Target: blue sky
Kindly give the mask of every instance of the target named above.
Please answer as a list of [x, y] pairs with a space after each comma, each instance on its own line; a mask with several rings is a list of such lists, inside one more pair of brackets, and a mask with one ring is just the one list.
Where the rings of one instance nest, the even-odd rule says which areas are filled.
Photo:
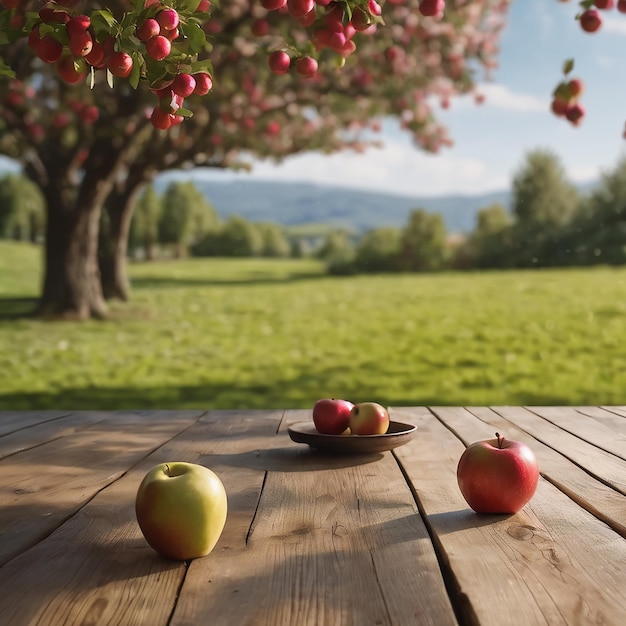
[[[512, 177], [528, 151], [537, 148], [549, 148], [560, 157], [570, 179], [576, 183], [595, 180], [602, 171], [613, 168], [626, 146], [622, 133], [626, 119], [626, 17], [615, 10], [606, 12], [603, 28], [595, 34], [584, 33], [574, 18], [579, 7], [575, 0], [565, 3], [554, 0], [513, 0], [510, 18], [501, 42], [500, 64], [491, 82], [482, 85], [487, 101], [478, 107], [470, 98], [456, 99], [448, 110], [440, 110], [440, 119], [448, 126], [455, 145], [435, 155], [424, 154], [414, 147], [392, 121], [384, 125], [385, 148], [358, 155], [343, 154], [330, 156], [308, 154], [292, 157], [279, 166], [267, 162], [256, 165], [252, 174], [238, 174], [257, 179], [300, 181], [356, 187], [400, 194], [437, 196], [457, 193], [476, 194], [508, 188]], [[550, 94], [560, 79], [563, 60], [575, 58], [574, 74], [584, 80], [587, 89], [582, 100], [588, 114], [578, 129], [549, 113]], [[217, 174], [226, 178], [233, 174]]]

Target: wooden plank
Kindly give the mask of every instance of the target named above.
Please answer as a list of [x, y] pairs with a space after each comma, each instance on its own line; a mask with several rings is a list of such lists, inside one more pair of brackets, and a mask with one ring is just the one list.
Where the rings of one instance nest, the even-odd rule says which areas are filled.
[[487, 429], [482, 430], [484, 438], [492, 436], [497, 430], [512, 439], [523, 441], [529, 445], [536, 455], [542, 476], [581, 506], [607, 524], [626, 539], [626, 497], [612, 488], [598, 481], [585, 471], [557, 451], [530, 436], [489, 408], [481, 407], [468, 407], [468, 410], [461, 409], [446, 411], [446, 423], [452, 426], [465, 443], [470, 443], [470, 439], [477, 436], [474, 431], [465, 428], [476, 428], [472, 420], [468, 420], [467, 410], [491, 427], [489, 434]]
[[[245, 527], [230, 529], [225, 542], [215, 555], [192, 563], [173, 617], [172, 626], [210, 623], [216, 625], [271, 625], [296, 624], [300, 626], [324, 624], [360, 625], [367, 624], [457, 624], [454, 616], [428, 535], [404, 478], [390, 453], [356, 457], [320, 454], [289, 440], [283, 427], [272, 449], [261, 451], [257, 456], [237, 461], [246, 468], [262, 467], [267, 475], [251, 532], [247, 535]], [[306, 412], [287, 412], [284, 423], [302, 419]], [[208, 457], [211, 465], [220, 464], [220, 458]]]
[[539, 441], [558, 451], [566, 457], [584, 469], [599, 480], [626, 495], [626, 461], [606, 452], [563, 430], [527, 409], [520, 407], [491, 407], [500, 415]]
[[622, 417], [626, 417], [626, 406], [610, 405], [606, 405], [608, 406], [603, 406], [599, 407], [602, 408], [613, 413]]
[[[229, 552], [228, 537], [243, 531], [244, 537], [251, 523], [263, 482], [264, 472], [261, 468], [245, 468], [245, 459], [256, 459], [257, 448], [272, 445], [282, 412], [258, 413], [237, 419], [237, 414], [210, 414], [161, 447], [103, 490], [51, 535], [26, 552], [12, 560], [2, 568], [3, 584], [0, 588], [0, 624], [61, 626], [96, 624], [122, 624], [126, 626], [165, 626], [176, 603], [177, 593], [186, 576], [187, 564], [168, 561], [158, 556], [145, 542], [136, 523], [134, 503], [137, 488], [145, 473], [156, 464], [174, 460], [197, 462], [210, 458], [221, 462], [216, 468], [227, 489], [230, 510], [224, 535], [226, 542], [220, 540], [216, 549]], [[146, 425], [145, 438], [150, 439], [149, 429]]]
[[198, 418], [202, 412], [150, 412], [149, 417], [135, 413], [106, 414], [106, 419], [71, 435], [16, 454], [0, 461], [0, 468], [3, 478], [0, 488], [0, 565], [44, 538], [79, 509], [98, 492], [116, 479], [152, 451]]
[[0, 437], [25, 428], [44, 422], [62, 417], [70, 413], [66, 411], [14, 411], [0, 411]]
[[464, 622], [498, 626], [529, 624], [563, 625], [595, 623], [620, 626], [626, 613], [626, 602], [623, 591], [626, 580], [626, 541], [578, 506], [542, 478], [532, 502], [516, 515], [477, 515], [467, 507], [456, 482], [456, 466], [465, 446], [454, 434], [459, 415], [464, 415], [467, 440], [477, 440], [492, 436], [492, 429], [466, 411], [454, 408], [432, 408], [443, 423], [428, 415], [418, 414], [419, 437], [395, 451], [413, 484], [421, 507], [426, 515], [441, 559], [451, 576], [455, 598]]
[[594, 420], [583, 414], [573, 407], [544, 407], [534, 406], [527, 409], [561, 429], [626, 461], [626, 420], [621, 420], [624, 422], [622, 428], [618, 431]]
[[626, 421], [624, 417], [601, 407], [589, 406], [585, 406], [583, 407], [576, 407], [576, 411], [600, 423], [618, 433], [624, 433], [626, 428]]
[[0, 438], [0, 460], [6, 457], [28, 449], [36, 447], [58, 438], [65, 437], [106, 419], [102, 413], [85, 411], [73, 413], [38, 423], [32, 426], [16, 430]]

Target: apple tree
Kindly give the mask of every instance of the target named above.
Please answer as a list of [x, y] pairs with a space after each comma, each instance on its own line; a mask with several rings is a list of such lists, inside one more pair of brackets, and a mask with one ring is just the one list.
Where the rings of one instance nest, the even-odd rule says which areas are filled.
[[[395, 116], [421, 149], [436, 151], [451, 141], [433, 114], [433, 104], [474, 89], [475, 72], [495, 67], [499, 34], [505, 22], [508, 0], [407, 0], [389, 0], [382, 6], [374, 0], [233, 0], [219, 4], [195, 0], [119, 0], [108, 4], [71, 0], [48, 2], [0, 0], [0, 34], [0, 152], [21, 162], [26, 175], [40, 187], [47, 205], [45, 267], [40, 312], [83, 319], [107, 314], [100, 276], [114, 282], [109, 292], [124, 296], [124, 261], [133, 206], [142, 188], [165, 169], [201, 166], [224, 168], [245, 164], [251, 157], [279, 159], [308, 149], [329, 152], [348, 148], [360, 150], [372, 144], [381, 118]], [[107, 214], [109, 244], [99, 258], [112, 266], [102, 273], [97, 257], [101, 213]]]

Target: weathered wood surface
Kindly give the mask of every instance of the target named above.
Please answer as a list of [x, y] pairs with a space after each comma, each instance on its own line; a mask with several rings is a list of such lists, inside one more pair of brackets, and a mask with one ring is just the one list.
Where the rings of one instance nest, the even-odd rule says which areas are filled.
[[[0, 413], [0, 624], [53, 626], [62, 624], [187, 625], [195, 624], [252, 625], [486, 624], [503, 625], [604, 624], [621, 626], [626, 620], [626, 409], [622, 407], [400, 407], [391, 409], [394, 418], [419, 426], [414, 440], [392, 452], [368, 456], [330, 456], [315, 452], [288, 439], [287, 424], [309, 418], [310, 411], [193, 411]], [[223, 479], [229, 498], [229, 514], [224, 533], [210, 556], [184, 564], [161, 559], [146, 545], [135, 521], [134, 498], [140, 480], [153, 465], [170, 460], [197, 462], [212, 468]], [[542, 475], [535, 498], [515, 516], [481, 516], [471, 512], [456, 484], [456, 465], [465, 445], [475, 440], [493, 437], [495, 431], [529, 444], [537, 454]]]

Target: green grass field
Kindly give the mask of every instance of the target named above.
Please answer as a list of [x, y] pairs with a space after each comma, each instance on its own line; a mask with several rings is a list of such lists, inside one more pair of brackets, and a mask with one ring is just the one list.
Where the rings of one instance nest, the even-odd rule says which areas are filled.
[[337, 396], [357, 401], [375, 400], [388, 405], [626, 404], [626, 268], [602, 268], [574, 270], [327, 277], [315, 260], [194, 260], [130, 265], [134, 293], [130, 304], [113, 304], [110, 322], [44, 322], [18, 316], [32, 307], [40, 282], [40, 250], [29, 245], [0, 242], [0, 409], [183, 408], [309, 408], [318, 397]]

